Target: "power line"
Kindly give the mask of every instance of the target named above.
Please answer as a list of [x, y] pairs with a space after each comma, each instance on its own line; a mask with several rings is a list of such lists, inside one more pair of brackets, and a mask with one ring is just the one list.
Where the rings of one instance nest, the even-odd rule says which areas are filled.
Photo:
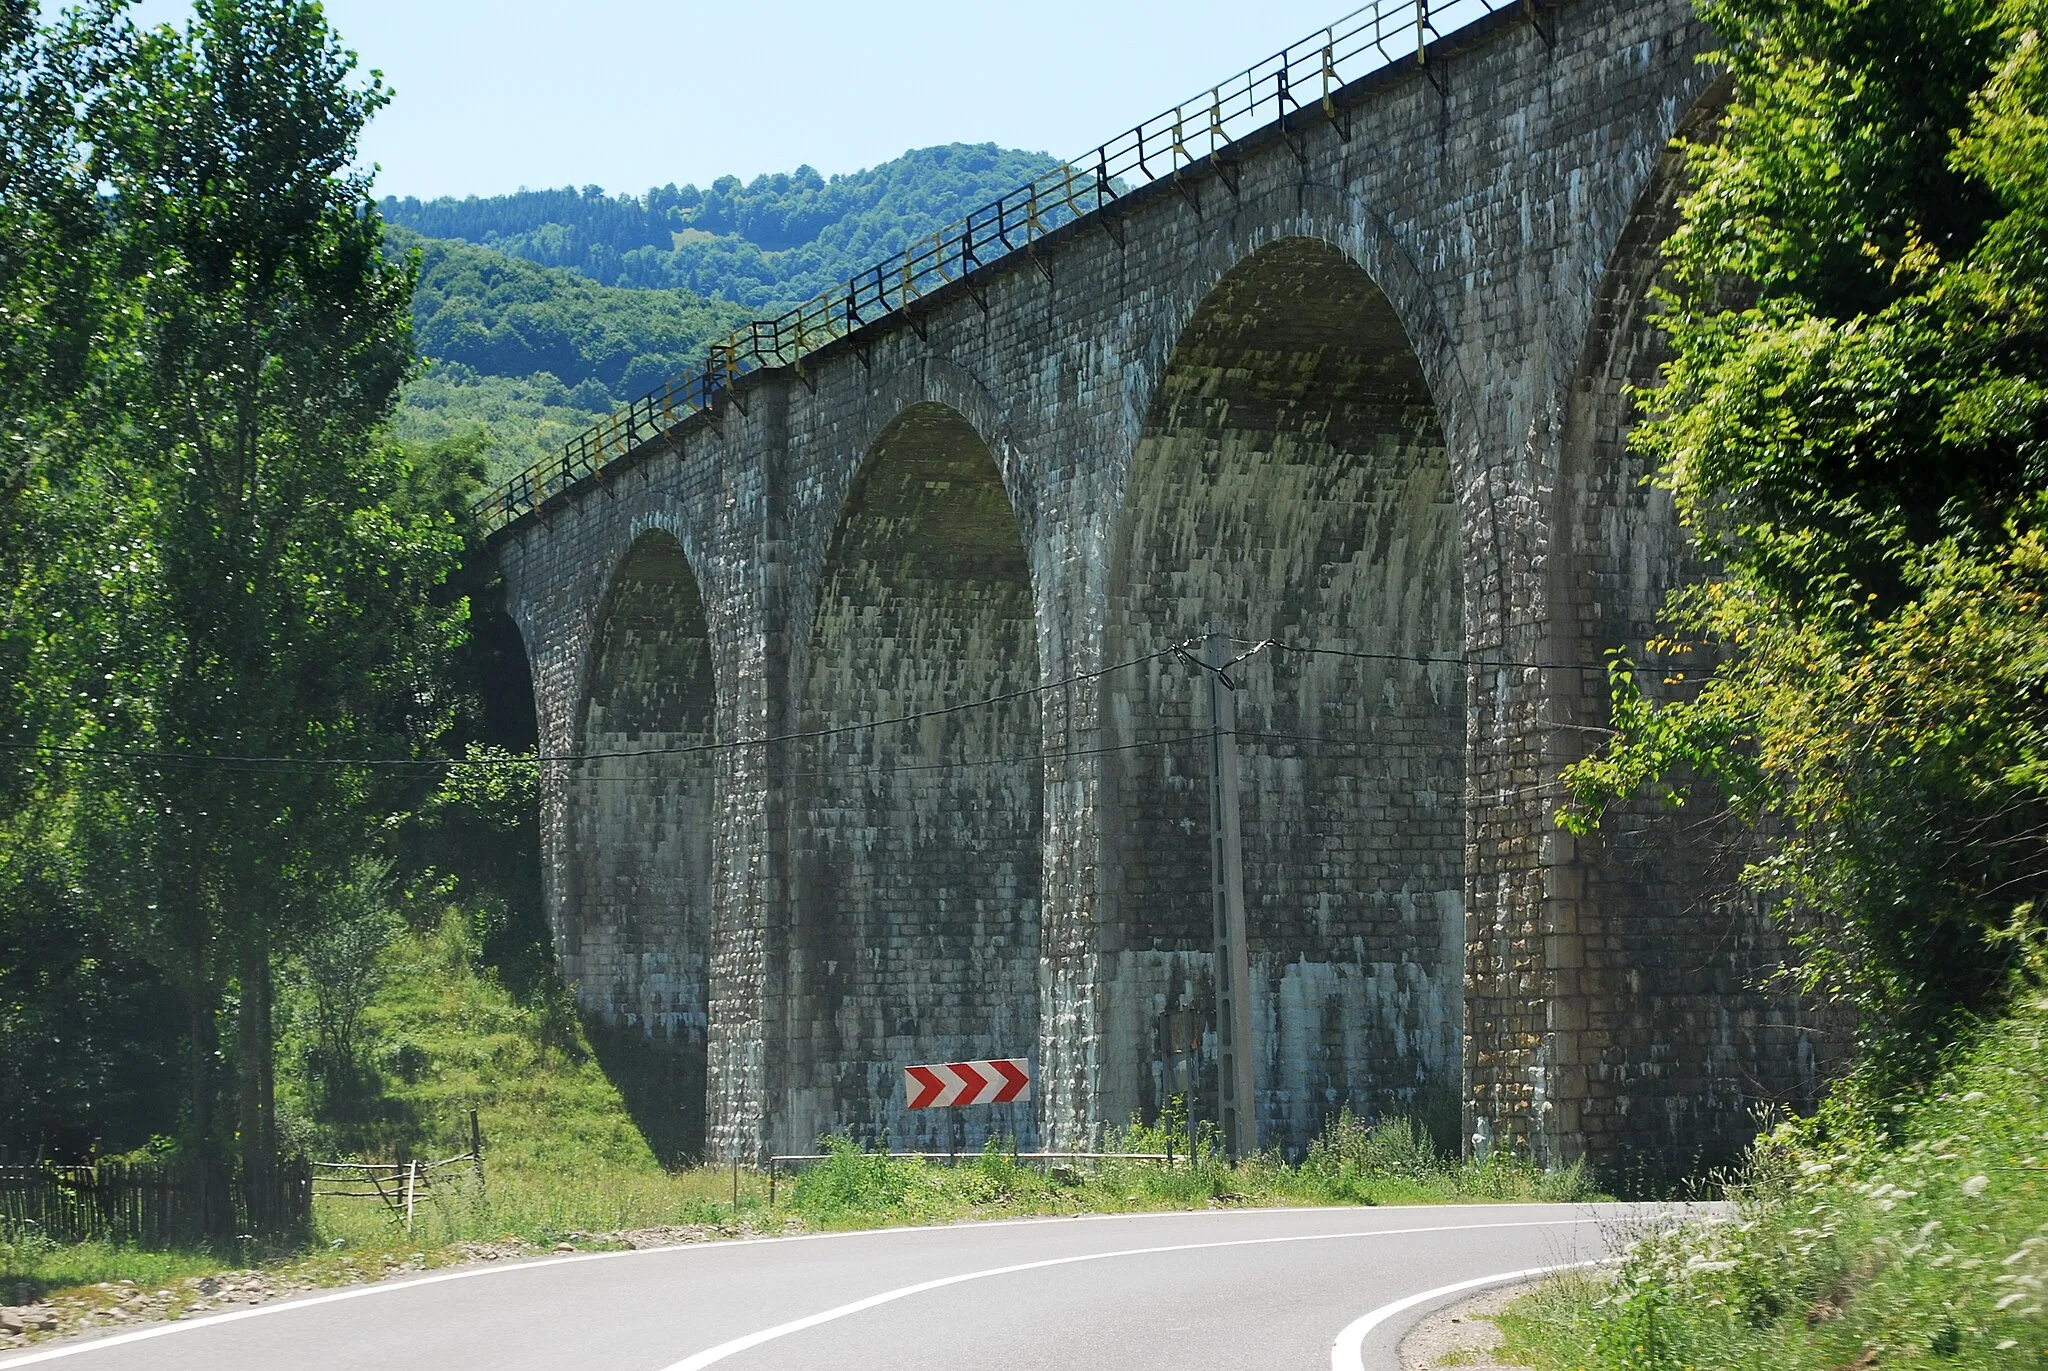
[[1185, 646], [1185, 642], [1092, 671], [1078, 672], [1060, 680], [963, 703], [907, 713], [893, 717], [749, 739], [666, 748], [629, 750], [536, 757], [535, 762], [556, 764], [605, 759], [692, 754], [825, 738], [921, 721], [977, 709], [992, 707], [1096, 680], [1107, 675], [1174, 654]]
[[1091, 748], [1016, 754], [994, 758], [966, 758], [943, 762], [882, 765], [788, 773], [783, 779], [803, 779], [968, 769], [1101, 756], [1175, 744], [1210, 737], [1210, 729], [1185, 731], [1130, 743]]
[[[1087, 758], [1169, 747], [1181, 743], [1203, 741], [1214, 736], [1214, 729], [1184, 730], [1127, 743], [1090, 748], [1031, 752], [988, 758], [964, 758], [947, 761], [819, 769], [783, 774], [780, 779], [792, 780], [969, 770]], [[1482, 786], [1467, 802], [1476, 807], [1531, 796], [1567, 799], [1570, 791], [1559, 779], [1508, 786]], [[1246, 741], [1327, 744], [1350, 748], [1371, 748], [1370, 738], [1289, 733], [1267, 730], [1240, 728], [1233, 730], [1236, 737]], [[624, 781], [654, 779], [646, 776], [621, 776], [608, 779]], [[1467, 788], [1464, 776], [1456, 779], [1461, 798]]]
[[[816, 769], [785, 773], [778, 778], [787, 781], [936, 772], [955, 772], [1082, 759], [1171, 747], [1178, 744], [1206, 740], [1213, 732], [1208, 729], [1189, 729], [1127, 743], [1088, 748], [1027, 752], [987, 758], [962, 758], [944, 761]], [[1333, 745], [1348, 748], [1369, 748], [1372, 742], [1369, 738], [1289, 733], [1270, 730], [1238, 729], [1235, 736], [1251, 742], [1284, 742]], [[1550, 780], [1523, 785], [1485, 788], [1468, 802], [1474, 805], [1503, 802], [1533, 794], [1565, 799], [1569, 793], [1560, 781]], [[642, 774], [583, 778], [581, 785], [604, 781], [631, 783], [662, 779]], [[473, 765], [527, 764], [530, 759], [515, 757]], [[200, 754], [185, 754], [186, 764], [215, 760]], [[275, 774], [275, 769], [222, 768], [228, 770], [245, 770], [258, 774]], [[464, 763], [442, 760], [420, 765], [452, 766]], [[90, 755], [111, 755], [102, 751]]]
[[[1199, 669], [1214, 670], [1186, 650], [1201, 640], [1189, 637], [1169, 646], [1100, 668], [1077, 672], [1057, 680], [973, 700], [875, 719], [772, 735], [662, 747], [468, 760], [449, 758], [318, 758], [89, 747], [57, 744], [0, 742], [0, 751], [52, 757], [107, 758], [256, 775], [302, 772], [322, 773], [353, 768], [392, 770], [508, 765], [565, 767], [600, 761], [693, 756], [824, 739], [916, 723], [1015, 702], [1080, 685], [1172, 655]], [[1271, 638], [1231, 640], [1247, 649], [1223, 667], [1224, 671], [1268, 650], [1347, 659], [1422, 665], [1462, 665], [1475, 668], [1610, 670], [1609, 664], [1520, 662], [1372, 652], [1300, 645]], [[1206, 729], [1136, 743], [1085, 749], [1023, 753], [1005, 757], [788, 773], [787, 779], [959, 769], [1106, 755], [1207, 737]], [[1361, 746], [1370, 740], [1240, 729], [1240, 736], [1265, 740]]]

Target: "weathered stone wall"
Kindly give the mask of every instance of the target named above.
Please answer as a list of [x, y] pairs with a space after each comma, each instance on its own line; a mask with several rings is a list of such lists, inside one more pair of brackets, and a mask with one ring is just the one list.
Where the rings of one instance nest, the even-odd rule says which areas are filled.
[[[1639, 370], [1640, 310], [1606, 284], [1654, 211], [1653, 169], [1709, 81], [1688, 0], [1579, 0], [1493, 20], [1345, 91], [1335, 124], [1312, 111], [1243, 144], [1231, 165], [1191, 167], [789, 370], [744, 381], [731, 404], [507, 533], [498, 544], [514, 610], [533, 656], [544, 744], [573, 751], [607, 584], [642, 532], [673, 531], [703, 592], [715, 739], [709, 845], [679, 836], [647, 861], [711, 900], [705, 980], [709, 1145], [716, 1153], [807, 1147], [817, 1127], [919, 1129], [896, 1111], [890, 1068], [963, 1050], [1011, 1051], [1034, 1030], [1040, 1141], [1075, 1146], [1203, 1074], [1206, 959], [1195, 830], [1205, 822], [1189, 670], [1168, 661], [1092, 675], [1223, 619], [1238, 635], [1403, 659], [1264, 653], [1244, 673], [1245, 813], [1265, 1136], [1297, 1144], [1331, 1108], [1410, 1109], [1456, 1078], [1465, 1117], [1542, 1159], [1673, 1160], [1702, 1119], [1725, 1133], [1786, 1053], [1730, 946], [1769, 951], [1738, 918], [1701, 926], [1684, 831], [1576, 849], [1555, 832], [1556, 774], [1604, 707], [1574, 664], [1641, 634], [1663, 586], [1684, 572], [1667, 511], [1637, 487], [1620, 449], [1619, 382]], [[1034, 701], [924, 730], [789, 741], [803, 727], [965, 699], [1030, 679]], [[567, 787], [551, 782], [545, 818], [552, 918], [595, 949], [573, 869]], [[954, 766], [999, 750], [1044, 756], [1041, 770]], [[973, 566], [945, 574], [955, 528], [972, 529]], [[586, 982], [619, 982], [581, 951]], [[996, 536], [1002, 494], [1014, 542]]]
[[[774, 705], [765, 663], [781, 643], [768, 589], [777, 575], [772, 531], [778, 507], [763, 454], [782, 450], [780, 415], [771, 395], [723, 424], [715, 461], [708, 443], [664, 464], [643, 463], [550, 515], [546, 538], [507, 541], [496, 550], [506, 584], [506, 604], [528, 649], [542, 756], [541, 824], [544, 895], [558, 953], [585, 1012], [600, 1022], [616, 1018], [602, 998], [634, 972], [592, 954], [624, 945], [605, 933], [590, 941], [589, 914], [578, 906], [579, 844], [598, 857], [637, 836], [577, 821], [593, 796], [574, 782], [578, 772], [597, 763], [558, 760], [585, 755], [581, 735], [613, 587], [634, 549], [672, 540], [697, 583], [711, 668], [711, 740], [758, 736]], [[709, 890], [710, 924], [704, 958], [705, 1077], [702, 1126], [708, 1150], [718, 1155], [754, 1155], [765, 1138], [765, 1031], [778, 964], [776, 905], [765, 898], [782, 851], [763, 778], [772, 758], [766, 747], [710, 751], [711, 829], [708, 842], [681, 835], [658, 839], [675, 851], [698, 853], [708, 870], [643, 864], [644, 880], [678, 887], [659, 899], [673, 909], [690, 900], [684, 889]], [[669, 807], [666, 814], [678, 822], [703, 822], [703, 815]], [[660, 690], [635, 689], [642, 700], [659, 699]], [[634, 726], [616, 715], [611, 725], [625, 731]], [[687, 1098], [673, 1101], [678, 1113], [694, 1104]]]
[[[1578, 1000], [1577, 1028], [1558, 1035], [1561, 1111], [1594, 1156], [1625, 1177], [1728, 1164], [1751, 1135], [1759, 1105], [1808, 1110], [1845, 1051], [1839, 1019], [1817, 1012], [1781, 983], [1757, 993], [1789, 953], [1782, 934], [1737, 885], [1740, 868], [1754, 852], [1709, 785], [1699, 784], [1680, 811], [1649, 799], [1615, 807], [1589, 837], [1550, 836], [1557, 873], [1548, 892], [1553, 933], [1546, 951], [1558, 997]], [[1652, 291], [1662, 266], [1661, 244], [1677, 225], [1684, 160], [1673, 150], [1660, 159], [1609, 266], [1570, 403], [1555, 519], [1567, 555], [1555, 560], [1556, 648], [1563, 663], [1554, 691], [1561, 722], [1552, 739], [1553, 764], [1560, 767], [1590, 751], [1608, 720], [1610, 686], [1599, 666], [1617, 648], [1640, 666], [1637, 685], [1654, 698], [1669, 698], [1713, 664], [1694, 652], [1676, 660], [1652, 650], [1668, 592], [1707, 576], [1677, 524], [1669, 493], [1651, 484], [1647, 458], [1628, 447], [1639, 392], [1655, 383], [1670, 348], [1656, 325]], [[1706, 137], [1722, 100], [1715, 90], [1690, 113], [1688, 134]]]
[[[1028, 694], [992, 707], [928, 713], [1028, 691], [1038, 680], [1029, 576], [1013, 513], [988, 447], [955, 409], [918, 403], [892, 421], [863, 462], [837, 522], [813, 615], [797, 724], [803, 735], [791, 779], [792, 975], [805, 1015], [792, 1019], [785, 1133], [800, 1139], [835, 1130], [915, 1148], [981, 1145], [989, 1128], [1031, 1139], [1029, 1107], [911, 1112], [904, 1107], [900, 1071], [910, 1063], [1029, 1055], [1036, 1043], [1041, 795], [1037, 711]], [[861, 723], [909, 715], [916, 721], [870, 728]]]
[[1158, 653], [1214, 617], [1242, 644], [1279, 641], [1234, 669], [1260, 1136], [1298, 1150], [1342, 1107], [1366, 1114], [1416, 1110], [1429, 1086], [1455, 1110], [1462, 1017], [1463, 690], [1457, 524], [1446, 451], [1426, 382], [1388, 301], [1362, 269], [1329, 243], [1301, 236], [1262, 247], [1215, 286], [1178, 341], [1132, 459], [1112, 565], [1109, 657], [1145, 665], [1104, 677], [1107, 763], [1101, 806], [1115, 876], [1102, 951], [1112, 962], [1104, 1111], [1158, 1110], [1167, 1095], [1192, 1093], [1198, 1117], [1217, 1118], [1209, 882], [1206, 694], [1199, 671]]

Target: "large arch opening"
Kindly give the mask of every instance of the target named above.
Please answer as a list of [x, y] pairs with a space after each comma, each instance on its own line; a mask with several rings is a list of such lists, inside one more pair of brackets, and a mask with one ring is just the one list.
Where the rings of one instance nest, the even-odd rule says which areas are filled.
[[716, 822], [713, 679], [707, 622], [698, 583], [677, 540], [665, 533], [649, 533], [637, 540], [620, 566], [598, 621], [576, 731], [578, 757], [566, 779], [569, 889], [558, 944], [601, 1062], [657, 1155], [669, 1162], [696, 1157], [703, 1146], [706, 1112], [707, 965], [712, 915], [712, 845]]
[[799, 731], [824, 732], [794, 750], [792, 1083], [784, 1128], [792, 1144], [834, 1131], [902, 1146], [975, 1146], [991, 1134], [1033, 1139], [1029, 1105], [909, 1112], [899, 1086], [901, 1069], [913, 1063], [1030, 1055], [1037, 1040], [1042, 784], [1037, 700], [1029, 696], [875, 729], [847, 726], [1025, 692], [1039, 680], [1030, 574], [1012, 508], [988, 445], [956, 410], [929, 403], [909, 406], [875, 441], [853, 481], [824, 561], [797, 711]]
[[[1293, 237], [1262, 248], [1224, 277], [1195, 311], [1159, 384], [1128, 477], [1111, 574], [1108, 660], [1154, 654], [1218, 621], [1245, 644], [1279, 640], [1235, 670], [1259, 1145], [1301, 1149], [1335, 1112], [1419, 1115], [1446, 1144], [1455, 1138], [1462, 1025], [1464, 689], [1458, 524], [1445, 437], [1419, 363], [1391, 304], [1361, 267], [1323, 241]], [[1104, 1118], [1187, 1096], [1197, 1118], [1217, 1118], [1216, 1035], [1209, 904], [1208, 809], [1204, 700], [1195, 671], [1167, 656], [1105, 677], [1105, 946], [1111, 979], [1103, 1055]]]

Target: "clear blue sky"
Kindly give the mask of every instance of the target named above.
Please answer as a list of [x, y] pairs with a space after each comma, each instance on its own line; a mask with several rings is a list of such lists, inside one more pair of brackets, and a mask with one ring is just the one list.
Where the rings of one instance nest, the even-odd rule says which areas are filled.
[[[598, 184], [613, 192], [811, 166], [828, 175], [872, 165], [919, 145], [980, 140], [1070, 157], [1325, 25], [1361, 0], [1039, 0], [1027, 5], [968, 0], [797, 0], [781, 4], [635, 0], [326, 0], [328, 18], [366, 67], [381, 70], [398, 95], [365, 135], [364, 154], [380, 166], [379, 190], [399, 195], [494, 194], [525, 187]], [[187, 0], [143, 0], [135, 12], [144, 22], [184, 21]]]

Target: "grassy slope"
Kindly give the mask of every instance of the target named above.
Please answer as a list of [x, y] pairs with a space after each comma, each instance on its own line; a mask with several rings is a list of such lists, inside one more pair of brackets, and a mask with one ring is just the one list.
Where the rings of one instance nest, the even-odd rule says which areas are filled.
[[1924, 1099], [1890, 1105], [1897, 1128], [1890, 1140], [1839, 1127], [1846, 1110], [1831, 1110], [1837, 1131], [1811, 1125], [1785, 1128], [1759, 1145], [1736, 1219], [1701, 1230], [1656, 1235], [1637, 1244], [1615, 1284], [1578, 1282], [1531, 1297], [1506, 1319], [1510, 1357], [1545, 1371], [1676, 1371], [1680, 1368], [1754, 1368], [1765, 1371], [1835, 1368], [2039, 1368], [2048, 1354], [2048, 1002], [2039, 1000], [2011, 1019], [1987, 1029]]
[[[550, 985], [524, 997], [510, 993], [481, 961], [465, 920], [453, 911], [437, 930], [401, 935], [385, 952], [390, 976], [367, 1014], [391, 1134], [423, 1157], [447, 1156], [466, 1150], [468, 1111], [476, 1109], [487, 1149], [486, 1190], [480, 1201], [464, 1185], [428, 1207], [422, 1241], [510, 1236], [551, 1242], [572, 1228], [602, 1230], [718, 1219], [705, 1202], [708, 1175], [665, 1173], [611, 1081], [605, 1076], [565, 996]], [[319, 1209], [321, 1237], [373, 1243], [389, 1232], [389, 1221], [373, 1202], [336, 1201]]]

